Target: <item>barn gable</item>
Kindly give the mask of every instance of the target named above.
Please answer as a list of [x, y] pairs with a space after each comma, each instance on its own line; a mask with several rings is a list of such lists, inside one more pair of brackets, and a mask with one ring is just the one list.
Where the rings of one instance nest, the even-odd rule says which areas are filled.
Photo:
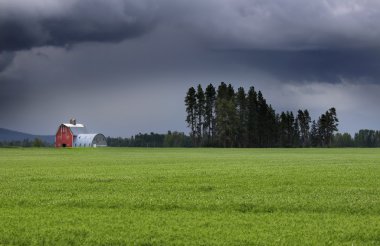
[[64, 123], [63, 125], [67, 126], [70, 129], [74, 136], [76, 136], [80, 134], [87, 134], [88, 132], [87, 128], [82, 124], [76, 124]]
[[72, 147], [73, 145], [73, 137], [74, 137], [69, 127], [68, 127], [63, 124], [61, 124], [58, 129], [56, 134], [55, 141], [55, 147]]

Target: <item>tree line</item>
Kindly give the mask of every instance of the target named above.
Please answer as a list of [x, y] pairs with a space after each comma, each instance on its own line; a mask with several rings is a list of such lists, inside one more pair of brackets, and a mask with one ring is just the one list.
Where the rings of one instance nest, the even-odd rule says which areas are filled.
[[332, 146], [335, 147], [368, 147], [372, 148], [376, 147], [380, 147], [380, 131], [365, 129], [361, 129], [363, 130], [360, 130], [352, 136], [348, 133], [338, 133], [333, 137], [333, 141]]
[[[107, 140], [108, 146], [113, 147], [193, 147], [193, 145], [191, 137], [181, 132], [172, 132], [170, 131], [166, 134], [153, 133], [145, 134], [140, 133], [129, 138], [116, 137], [118, 138], [108, 137]], [[349, 133], [336, 133], [332, 138], [331, 147], [368, 147], [372, 148], [376, 147], [380, 147], [380, 131], [363, 129], [351, 136]], [[0, 141], [0, 148], [17, 147], [54, 147], [54, 145], [43, 141], [39, 139], [35, 139], [31, 141], [27, 139], [20, 141]], [[309, 145], [316, 147], [315, 145]]]
[[145, 134], [140, 133], [129, 138], [123, 138], [119, 137], [117, 138], [107, 137], [107, 145], [111, 147], [191, 147], [191, 141], [190, 137], [181, 132], [173, 131], [173, 132], [169, 130], [167, 134], [160, 134], [151, 132], [150, 134], [145, 133]]
[[[191, 137], [182, 133], [169, 131], [167, 134], [162, 134], [154, 133], [144, 134], [140, 133], [129, 138], [123, 138], [119, 137], [115, 138], [108, 137], [107, 140], [108, 146], [113, 147], [196, 147], [193, 142]], [[352, 136], [348, 133], [336, 133], [333, 135], [329, 144], [323, 146], [338, 147], [380, 147], [380, 131], [363, 129], [356, 133]], [[305, 131], [302, 133], [300, 129], [299, 143], [308, 143], [307, 139], [309, 138], [309, 144], [295, 146], [298, 147], [319, 147], [318, 143], [320, 140], [318, 136], [317, 123], [310, 122], [310, 129], [306, 126], [301, 128]], [[290, 133], [288, 134], [282, 134], [283, 138], [281, 141], [284, 143], [289, 143], [285, 146], [274, 146], [277, 147], [295, 147], [289, 144], [291, 143], [296, 142], [296, 138], [292, 138], [294, 130], [289, 126], [292, 121], [292, 112], [284, 112], [286, 119], [282, 127], [289, 128], [285, 131]], [[315, 132], [310, 135], [311, 131]], [[304, 111], [302, 111], [305, 115]]]
[[21, 141], [17, 140], [11, 141], [0, 141], [0, 147], [53, 147], [53, 144], [46, 142], [38, 138], [36, 138], [33, 140], [25, 139]]
[[186, 121], [190, 130], [190, 137], [193, 146], [218, 147], [327, 147], [332, 145], [334, 133], [338, 130], [338, 119], [335, 107], [329, 109], [316, 120], [312, 121], [308, 109], [301, 109], [295, 114], [289, 111], [277, 113], [264, 97], [261, 91], [256, 91], [252, 85], [247, 92], [243, 87], [238, 88], [236, 92], [232, 85], [221, 82], [217, 89], [211, 83], [203, 90], [202, 86], [190, 87], [187, 92], [185, 98], [186, 114], [187, 112]]

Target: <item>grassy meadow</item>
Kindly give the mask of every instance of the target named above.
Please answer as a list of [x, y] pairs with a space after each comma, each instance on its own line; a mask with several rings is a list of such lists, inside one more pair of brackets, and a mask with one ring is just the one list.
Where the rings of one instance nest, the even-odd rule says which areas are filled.
[[380, 245], [380, 149], [154, 149], [132, 148], [76, 149], [21, 149], [0, 149], [0, 245]]

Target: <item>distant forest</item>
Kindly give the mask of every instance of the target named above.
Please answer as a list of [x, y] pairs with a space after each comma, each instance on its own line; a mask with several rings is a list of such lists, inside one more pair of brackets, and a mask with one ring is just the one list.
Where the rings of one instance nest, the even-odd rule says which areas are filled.
[[21, 141], [20, 140], [6, 141], [5, 140], [1, 141], [0, 142], [0, 147], [53, 147], [54, 145], [38, 138], [36, 138], [32, 140], [28, 139], [25, 139]]
[[[149, 134], [138, 134], [130, 138], [114, 138], [108, 137], [107, 140], [108, 146], [113, 147], [196, 147], [193, 143], [193, 141], [191, 137], [183, 133], [173, 132], [169, 132], [166, 134], [151, 133]], [[361, 130], [352, 137], [349, 133], [336, 133], [332, 138], [330, 147], [380, 147], [380, 131], [368, 130]], [[311, 145], [304, 147], [313, 147]], [[281, 147], [280, 145], [275, 147]], [[296, 147], [302, 147], [301, 145]], [[285, 146], [288, 147], [293, 147], [291, 146]]]
[[151, 132], [150, 134], [144, 134], [140, 133], [130, 138], [120, 138], [122, 137], [114, 138], [108, 137], [107, 142], [108, 146], [113, 147], [192, 147], [191, 138], [183, 133], [174, 131], [175, 132], [168, 131], [168, 134], [160, 134]]

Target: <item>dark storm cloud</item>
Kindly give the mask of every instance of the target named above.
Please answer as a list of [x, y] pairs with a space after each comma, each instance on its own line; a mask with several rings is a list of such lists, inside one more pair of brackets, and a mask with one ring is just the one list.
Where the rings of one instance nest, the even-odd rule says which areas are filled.
[[[344, 77], [355, 79], [367, 79], [371, 81], [379, 81], [380, 19], [380, 2], [373, 0], [329, 0], [323, 1], [285, 0], [281, 1], [261, 0], [198, 0], [188, 1], [166, 0], [157, 1], [151, 0], [103, 0], [31, 1], [27, 4], [20, 0], [15, 0], [7, 3], [0, 3], [0, 49], [10, 51], [28, 49], [41, 46], [61, 46], [68, 47], [72, 44], [87, 42], [116, 42], [146, 34], [159, 25], [172, 27], [173, 31], [166, 34], [167, 43], [176, 40], [177, 32], [175, 28], [185, 30], [190, 34], [189, 39], [200, 43], [208, 50], [216, 50], [225, 53], [224, 59], [245, 63], [245, 65], [260, 69], [284, 80], [302, 81], [315, 80], [338, 82]], [[0, 72], [9, 62], [2, 65], [0, 60]]]
[[5, 51], [11, 51], [29, 49], [34, 47], [51, 45], [58, 46], [63, 46], [87, 41], [102, 42], [115, 42], [130, 38], [139, 36], [145, 33], [154, 26], [154, 16], [150, 15], [146, 15], [154, 5], [141, 4], [136, 1], [123, 1], [82, 0], [78, 1], [68, 1], [65, 4], [57, 3], [58, 6], [44, 6], [36, 7], [29, 3], [23, 4], [17, 2], [13, 3], [0, 3], [0, 50]]
[[245, 66], [267, 72], [267, 73], [276, 78], [285, 82], [297, 82], [320, 81], [334, 83], [341, 82], [346, 79], [359, 82], [380, 83], [380, 51], [375, 49], [373, 50], [314, 50], [292, 51], [253, 50], [249, 51], [245, 50], [241, 51], [229, 51], [231, 59], [237, 60]]
[[318, 0], [314, 1], [294, 0], [277, 1], [273, 0], [197, 0], [189, 1], [167, 0], [88, 0], [42, 1], [38, 0], [28, 1], [15, 0], [0, 3], [0, 49], [5, 50], [17, 50], [46, 45], [62, 45], [88, 41], [119, 41], [127, 38], [139, 36], [152, 28], [156, 22], [179, 27], [187, 30], [193, 34], [195, 39], [199, 38], [208, 44], [210, 48], [231, 49], [298, 50], [337, 49], [379, 47], [380, 43], [380, 2], [376, 0]]
[[379, 47], [380, 33], [380, 2], [376, 0], [318, 0], [314, 1], [294, 0], [284, 0], [280, 1], [272, 0], [211, 0], [207, 1], [196, 0], [187, 2], [179, 1], [171, 1], [176, 11], [169, 16], [175, 17], [175, 21], [192, 28], [198, 35], [202, 35], [213, 47], [224, 48], [280, 50], [308, 50]]
[[[21, 108], [26, 101], [25, 100], [28, 94], [28, 90], [31, 86], [23, 80], [19, 80], [18, 78], [10, 77], [0, 74], [0, 87], [1, 85], [0, 94], [0, 112], [11, 112], [13, 111], [17, 113], [17, 109]], [[3, 117], [7, 117], [4, 114]]]
[[[262, 0], [212, 1], [198, 1], [187, 4], [188, 13], [184, 15], [182, 10], [175, 16], [180, 23], [186, 26], [195, 33], [197, 37], [205, 43], [208, 48], [220, 53], [224, 53], [224, 60], [229, 60], [252, 69], [260, 70], [284, 82], [302, 82], [319, 81], [336, 83], [345, 80], [360, 82], [380, 83], [380, 2], [375, 0], [351, 0], [345, 1], [337, 0], [315, 1], [293, 0], [274, 1]], [[187, 5], [180, 2], [176, 8], [181, 9], [180, 5]]]
[[15, 55], [13, 52], [0, 52], [0, 73], [9, 65], [11, 64]]

